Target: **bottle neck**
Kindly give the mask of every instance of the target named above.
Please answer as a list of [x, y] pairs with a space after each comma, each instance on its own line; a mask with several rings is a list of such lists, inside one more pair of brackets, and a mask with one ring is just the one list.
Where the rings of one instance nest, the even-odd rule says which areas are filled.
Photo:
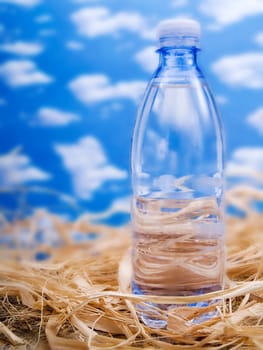
[[190, 69], [197, 64], [197, 53], [198, 49], [194, 48], [166, 47], [164, 47], [158, 50], [160, 54], [160, 66], [164, 68], [175, 67], [179, 69]]

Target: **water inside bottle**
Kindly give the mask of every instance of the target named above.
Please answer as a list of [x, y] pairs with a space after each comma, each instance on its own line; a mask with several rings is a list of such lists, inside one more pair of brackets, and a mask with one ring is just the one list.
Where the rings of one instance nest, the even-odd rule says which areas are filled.
[[[134, 294], [169, 296], [191, 296], [210, 292], [222, 289], [224, 281], [224, 228], [221, 217], [221, 212], [216, 198], [210, 197], [181, 200], [169, 199], [157, 199], [135, 198], [133, 210], [134, 220], [132, 264], [133, 264], [133, 273], [132, 288]], [[164, 310], [171, 310], [172, 305], [153, 305], [152, 309], [140, 307], [140, 314], [142, 319], [148, 326], [160, 328], [165, 327], [168, 320], [160, 314], [154, 307], [159, 307]], [[194, 307], [209, 306], [209, 301], [190, 305]], [[210, 315], [205, 315], [206, 320]], [[210, 316], [214, 315], [213, 311]]]

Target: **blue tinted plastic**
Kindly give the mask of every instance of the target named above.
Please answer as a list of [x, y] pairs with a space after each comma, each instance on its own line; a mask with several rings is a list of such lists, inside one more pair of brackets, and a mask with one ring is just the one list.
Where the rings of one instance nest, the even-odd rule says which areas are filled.
[[[177, 295], [193, 295], [218, 290], [224, 288], [224, 156], [223, 133], [220, 119], [213, 96], [201, 71], [197, 64], [197, 56], [198, 50], [194, 47], [164, 47], [159, 50], [160, 62], [158, 67], [147, 87], [143, 101], [139, 109], [133, 136], [131, 160], [133, 197], [132, 209], [133, 249], [132, 259], [133, 271], [132, 289], [135, 294]], [[143, 321], [152, 327], [165, 327], [167, 321], [158, 318], [156, 311], [149, 311], [150, 306], [139, 312]], [[168, 305], [167, 310], [177, 306]], [[208, 306], [205, 301], [202, 306]]]

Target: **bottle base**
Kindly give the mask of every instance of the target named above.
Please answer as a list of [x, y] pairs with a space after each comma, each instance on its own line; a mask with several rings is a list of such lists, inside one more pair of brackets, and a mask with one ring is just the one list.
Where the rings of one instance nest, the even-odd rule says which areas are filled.
[[[213, 300], [211, 301], [205, 301], [188, 304], [180, 305], [172, 305], [148, 303], [140, 304], [136, 306], [138, 315], [140, 319], [147, 327], [155, 329], [177, 328], [178, 324], [182, 327], [187, 327], [204, 323], [214, 318], [219, 316], [219, 312], [216, 307], [220, 304], [220, 300]], [[145, 295], [135, 283], [133, 283], [132, 287], [133, 294], [141, 295]], [[196, 295], [204, 294], [204, 291], [199, 291]]]
[[[165, 311], [163, 307], [159, 312], [160, 305], [158, 305], [147, 303], [147, 306], [137, 306], [137, 312], [140, 319], [147, 327], [154, 329], [166, 329], [170, 323], [169, 328], [173, 328], [171, 325], [175, 319], [177, 324], [180, 320], [181, 325], [182, 323], [186, 326], [191, 326], [201, 324], [219, 316], [219, 312], [216, 308], [217, 303], [214, 302], [214, 306], [211, 302], [209, 306], [213, 305], [214, 310], [204, 311], [200, 311], [201, 307], [206, 309], [209, 308], [198, 304], [196, 306], [182, 305], [179, 306], [173, 305], [168, 306]], [[187, 309], [187, 312], [184, 311]], [[195, 314], [199, 314], [195, 316]]]
[[156, 317], [146, 315], [145, 313], [141, 313], [139, 316], [141, 320], [144, 324], [145, 325], [150, 328], [155, 329], [163, 329], [167, 328], [167, 320], [158, 318], [158, 315], [156, 315]]

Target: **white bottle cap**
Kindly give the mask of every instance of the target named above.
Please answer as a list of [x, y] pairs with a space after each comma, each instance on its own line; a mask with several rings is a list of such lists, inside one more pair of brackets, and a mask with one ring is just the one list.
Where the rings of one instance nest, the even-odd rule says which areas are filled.
[[157, 37], [159, 41], [161, 47], [177, 46], [188, 47], [193, 47], [200, 48], [200, 24], [196, 20], [185, 18], [173, 18], [175, 19], [170, 19], [160, 22], [157, 28]]

